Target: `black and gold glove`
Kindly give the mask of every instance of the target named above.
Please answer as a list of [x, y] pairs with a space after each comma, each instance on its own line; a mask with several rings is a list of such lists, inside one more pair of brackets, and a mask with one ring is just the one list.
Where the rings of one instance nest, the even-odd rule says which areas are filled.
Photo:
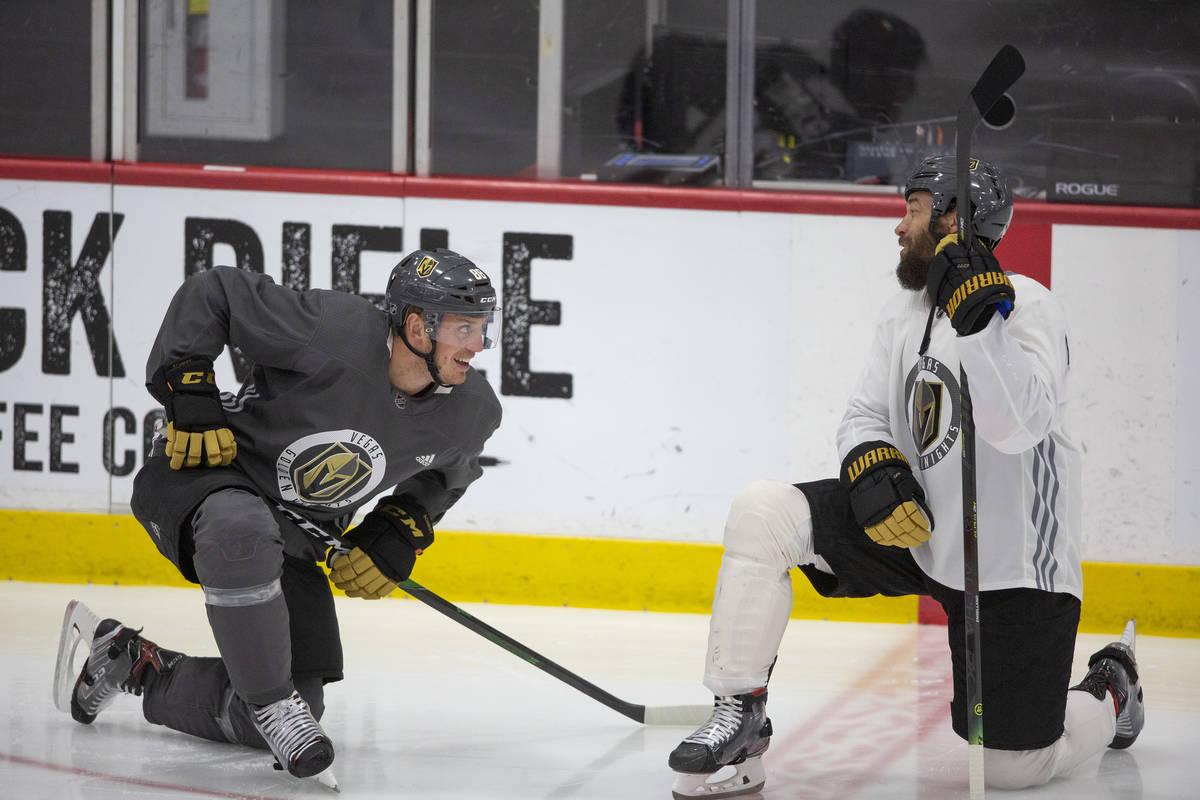
[[906, 547], [917, 546], [929, 539], [934, 526], [933, 516], [926, 507], [924, 491], [914, 477], [906, 459], [896, 447], [884, 441], [870, 441], [857, 446], [848, 454], [841, 467], [841, 483], [848, 488], [851, 509], [856, 520], [872, 540], [883, 545]]
[[349, 596], [376, 599], [386, 596], [411, 575], [417, 556], [434, 543], [434, 532], [428, 516], [421, 504], [404, 497], [387, 497], [382, 500], [365, 516], [360, 524], [345, 534], [344, 539], [352, 548], [348, 554], [338, 553], [330, 559], [330, 581]]
[[167, 420], [167, 440], [165, 452], [173, 469], [203, 465], [210, 467], [228, 466], [236, 456], [236, 442], [225, 417], [214, 375], [213, 361], [205, 357], [192, 357], [158, 368], [147, 385], [150, 392], [164, 407]]
[[1015, 289], [993, 254], [983, 242], [976, 240], [973, 250], [969, 254], [958, 241], [956, 234], [949, 234], [940, 241], [928, 271], [926, 289], [932, 301], [946, 313], [958, 335], [965, 336], [980, 332], [987, 324], [997, 310], [1006, 318], [1015, 305]]

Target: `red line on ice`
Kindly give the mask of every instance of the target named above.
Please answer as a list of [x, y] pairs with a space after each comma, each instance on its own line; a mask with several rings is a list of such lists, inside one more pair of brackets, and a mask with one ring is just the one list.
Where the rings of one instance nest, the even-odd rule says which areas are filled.
[[257, 794], [246, 794], [188, 786], [108, 774], [84, 768], [66, 766], [38, 760], [4, 753], [0, 753], [0, 760], [31, 767], [57, 772], [99, 779], [121, 784], [222, 798], [233, 800], [282, 800], [284, 799]]
[[[894, 647], [797, 727], [797, 731], [767, 753], [768, 780], [796, 782], [806, 789], [805, 798], [828, 797], [843, 800], [880, 779], [885, 769], [934, 731], [950, 716], [945, 694], [921, 689], [921, 681], [935, 676], [922, 676], [921, 670], [929, 667], [924, 657], [915, 666], [918, 682], [916, 703], [908, 710], [898, 711], [895, 705], [880, 702], [879, 682], [896, 673], [898, 665], [911, 664], [921, 647], [916, 636]], [[943, 663], [949, 664], [948, 649]]]

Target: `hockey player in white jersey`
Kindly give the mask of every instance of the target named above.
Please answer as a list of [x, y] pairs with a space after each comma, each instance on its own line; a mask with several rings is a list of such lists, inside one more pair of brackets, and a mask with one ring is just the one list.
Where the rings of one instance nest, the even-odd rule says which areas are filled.
[[906, 213], [895, 229], [901, 249], [897, 275], [902, 289], [879, 315], [866, 363], [837, 432], [840, 478], [795, 484], [767, 481], [752, 483], [733, 500], [724, 531], [724, 548], [710, 623], [703, 684], [715, 694], [713, 717], [669, 754], [677, 798], [729, 796], [755, 791], [766, 783], [762, 759], [773, 731], [766, 713], [767, 685], [792, 605], [789, 567], [798, 566], [819, 594], [830, 598], [929, 594], [946, 609], [953, 671], [952, 726], [966, 739], [960, 411], [957, 377], [961, 367], [970, 376], [976, 434], [983, 695], [986, 701], [985, 776], [994, 789], [1041, 785], [1108, 747], [1128, 747], [1143, 725], [1142, 693], [1134, 655], [1134, 630], [1092, 656], [1086, 678], [1068, 691], [1082, 592], [1080, 548], [1080, 453], [1069, 427], [1070, 354], [1064, 311], [1050, 291], [1029, 277], [1003, 273], [992, 251], [1009, 226], [1013, 211], [1011, 193], [994, 165], [972, 159], [970, 215], [977, 246], [970, 256], [957, 242], [955, 157], [930, 156], [917, 165], [905, 185]]
[[[501, 420], [501, 407], [492, 388], [470, 364], [475, 355], [494, 344], [499, 313], [496, 290], [486, 273], [460, 254], [442, 250], [412, 252], [391, 270], [382, 308], [360, 295], [320, 289], [293, 291], [260, 274], [220, 266], [185, 279], [172, 300], [147, 362], [148, 391], [165, 406], [166, 430], [135, 480], [131, 506], [153, 543], [187, 580], [201, 585], [207, 614], [221, 658], [198, 658], [167, 650], [115, 619], [101, 619], [73, 600], [65, 614], [56, 675], [56, 704], [88, 725], [122, 692], [141, 696], [146, 720], [206, 739], [270, 749], [280, 766], [299, 778], [327, 774], [335, 747], [320, 725], [324, 683], [343, 679], [342, 652], [330, 581], [352, 597], [381, 598], [410, 576], [417, 556], [434, 543], [434, 525], [482, 473], [478, 456]], [[236, 347], [254, 365], [236, 397], [222, 397], [214, 380], [213, 361], [227, 347]], [[296, 520], [345, 540], [351, 552], [332, 560], [329, 580], [319, 566], [328, 545], [309, 536]], [[68, 667], [77, 645], [86, 644], [90, 654], [78, 675]], [[373, 508], [347, 532], [356, 510], [373, 501]]]

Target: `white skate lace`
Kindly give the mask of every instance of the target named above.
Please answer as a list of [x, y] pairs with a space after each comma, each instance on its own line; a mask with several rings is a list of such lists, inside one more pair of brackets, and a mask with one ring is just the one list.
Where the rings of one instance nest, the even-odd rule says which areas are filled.
[[711, 747], [732, 737], [740, 726], [742, 719], [742, 702], [735, 697], [731, 696], [716, 697], [713, 714], [703, 726], [683, 741], [703, 744]]
[[261, 733], [282, 765], [286, 766], [286, 762], [293, 763], [304, 749], [316, 742], [326, 738], [322, 730], [312, 716], [306, 704], [298, 693], [294, 692], [291, 696], [262, 707], [254, 707], [254, 713]]

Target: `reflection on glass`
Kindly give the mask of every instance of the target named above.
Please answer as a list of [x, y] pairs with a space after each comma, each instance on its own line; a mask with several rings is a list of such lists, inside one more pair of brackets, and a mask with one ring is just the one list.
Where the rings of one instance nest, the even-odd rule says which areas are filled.
[[484, 0], [446, 0], [432, 3], [432, 48], [431, 127], [432, 172], [436, 174], [534, 176], [536, 164], [538, 37], [538, 12], [537, 3], [513, 3]]
[[575, 2], [567, 1], [564, 11], [564, 47], [562, 175], [571, 177], [596, 173], [601, 165], [629, 149], [623, 139], [618, 118], [622, 88], [638, 50], [645, 44], [648, 9], [645, 3]]
[[363, 0], [351, 3], [327, 3], [316, 0], [258, 0], [241, 3], [220, 3], [203, 0], [142, 0], [140, 141], [138, 159], [148, 161], [391, 171], [392, 129], [392, 0]]
[[[926, 61], [926, 41], [912, 24], [893, 14], [873, 9], [857, 9], [838, 21], [831, 30], [828, 63], [823, 63], [793, 42], [765, 40], [756, 46], [755, 177], [768, 180], [789, 179], [847, 180], [862, 183], [887, 183], [904, 177], [893, 175], [887, 155], [897, 146], [896, 126], [917, 88], [916, 70]], [[930, 137], [936, 143], [938, 131], [930, 130]]]
[[720, 31], [707, 31], [663, 25], [654, 28], [652, 47], [648, 55], [642, 53], [624, 88], [620, 113], [623, 134], [634, 151], [653, 152], [722, 155], [724, 150], [726, 78], [725, 34]]
[[[952, 0], [877, 0], [876, 7], [853, 9], [812, 0], [757, 0], [756, 176], [763, 179], [831, 179], [856, 183], [902, 184], [911, 166], [926, 152], [953, 152], [955, 112], [988, 60], [1002, 44], [1013, 44], [1024, 53], [1029, 69], [1012, 91], [1018, 110], [1013, 126], [1003, 131], [978, 130], [975, 151], [1004, 166], [1017, 195], [1056, 201], [1200, 206], [1200, 4], [1186, 0], [1156, 0], [1153, 14], [1139, 13], [1131, 6], [1078, 0], [963, 3]], [[804, 50], [820, 69], [804, 64], [798, 52]], [[762, 61], [783, 65], [782, 70], [764, 69]]]
[[0, 154], [61, 156], [89, 158], [91, 151], [91, 3], [84, 0], [48, 4], [42, 0], [4, 0], [0, 5], [0, 120]]
[[[1200, 205], [1200, 1], [1153, 0], [1151, 14], [1140, 6], [1082, 0], [1011, 0], [967, 3], [958, 0], [873, 0], [863, 7], [820, 0], [755, 0], [753, 145], [755, 186], [790, 187], [797, 181], [898, 185], [921, 154], [953, 149], [953, 115], [982, 68], [1001, 44], [1013, 44], [1024, 53], [1029, 69], [1013, 91], [1018, 113], [1009, 130], [977, 132], [977, 151], [1004, 166], [1017, 196], [1086, 203]], [[241, 0], [136, 0], [140, 20], [138, 160], [378, 171], [392, 170], [393, 0]], [[726, 133], [727, 0], [563, 0], [561, 175], [605, 180], [720, 184]], [[433, 174], [534, 177], [538, 150], [539, 4], [483, 0], [437, 0], [432, 6], [430, 101]], [[0, 154], [89, 157], [91, 153], [91, 1], [4, 0], [0, 7]], [[408, 73], [417, 81], [412, 46]]]
[[[725, 32], [728, 16], [725, 2], [659, 3], [656, 16], [647, 13], [637, 39], [627, 38], [623, 47], [613, 49], [624, 57], [624, 67], [608, 98], [616, 135], [608, 134], [605, 141], [615, 141], [619, 148], [593, 167], [601, 179], [678, 184], [713, 184], [721, 181], [720, 163], [724, 154], [726, 79]], [[645, 154], [665, 154], [673, 158], [650, 159]]]
[[[900, 117], [901, 108], [916, 92], [916, 69], [927, 59], [924, 39], [914, 26], [894, 14], [864, 9], [847, 14], [832, 27], [829, 63], [812, 54], [818, 44], [823, 52], [827, 38], [812, 36], [813, 20], [790, 3], [788, 25], [809, 36], [789, 36], [787, 26], [780, 32], [774, 24], [759, 24], [754, 53], [754, 175], [756, 179], [847, 179], [851, 142], [872, 142], [880, 130], [888, 130]], [[724, 28], [698, 28], [676, 14], [654, 26], [650, 49], [638, 51], [621, 95], [618, 118], [626, 146], [632, 151], [724, 155], [727, 124], [725, 120], [727, 39]], [[888, 177], [872, 175], [873, 183]]]
[[186, 45], [185, 96], [189, 99], [208, 99], [208, 24], [209, 4], [204, 0], [191, 0], [188, 5], [186, 28]]

